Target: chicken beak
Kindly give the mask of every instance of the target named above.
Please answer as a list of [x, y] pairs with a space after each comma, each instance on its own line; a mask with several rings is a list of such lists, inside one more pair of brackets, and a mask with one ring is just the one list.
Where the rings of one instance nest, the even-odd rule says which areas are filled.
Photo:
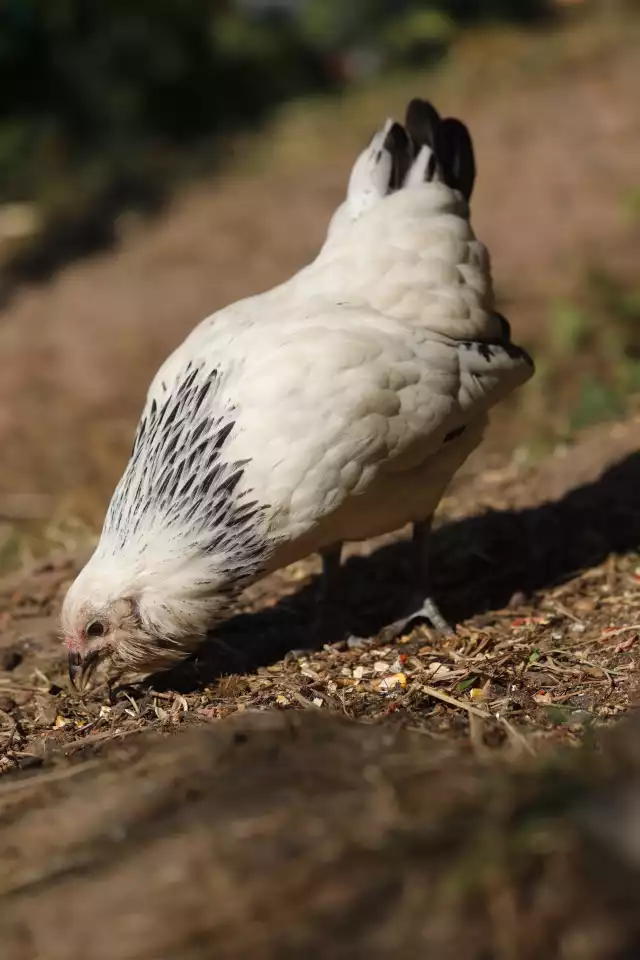
[[86, 688], [97, 665], [99, 660], [99, 655], [97, 651], [92, 651], [83, 656], [76, 651], [70, 650], [68, 656], [68, 670], [70, 682], [73, 688], [79, 692], [83, 692]]

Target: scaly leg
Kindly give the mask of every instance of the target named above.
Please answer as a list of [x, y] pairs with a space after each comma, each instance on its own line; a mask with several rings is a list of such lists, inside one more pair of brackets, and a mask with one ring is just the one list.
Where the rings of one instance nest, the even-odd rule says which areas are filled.
[[[412, 539], [413, 564], [419, 587], [416, 593], [416, 609], [409, 615], [394, 622], [383, 629], [381, 636], [387, 641], [398, 638], [418, 620], [428, 620], [435, 629], [444, 634], [452, 636], [455, 632], [441, 613], [432, 595], [430, 571], [430, 559], [429, 542], [433, 516], [427, 520], [414, 523]], [[313, 631], [317, 646], [347, 636], [340, 608], [341, 576], [341, 558], [342, 544], [337, 544], [322, 552], [322, 573], [317, 605], [317, 612]], [[367, 641], [349, 635], [348, 644], [358, 647]]]
[[322, 572], [313, 632], [314, 648], [318, 648], [327, 643], [346, 640], [349, 647], [359, 647], [373, 641], [353, 635], [348, 629], [342, 606], [342, 567], [341, 563], [342, 543], [338, 543], [321, 552]]
[[344, 632], [342, 615], [340, 609], [340, 587], [342, 543], [338, 543], [321, 552], [322, 568], [318, 595], [316, 602], [316, 611], [313, 628], [314, 647], [340, 639]]
[[430, 555], [429, 544], [433, 515], [426, 520], [414, 523], [413, 527], [412, 544], [413, 560], [420, 591], [416, 598], [417, 608], [408, 616], [394, 622], [384, 629], [385, 638], [394, 639], [402, 635], [416, 621], [422, 619], [428, 620], [436, 630], [448, 635], [454, 634], [454, 630], [440, 612], [432, 595], [430, 568]]

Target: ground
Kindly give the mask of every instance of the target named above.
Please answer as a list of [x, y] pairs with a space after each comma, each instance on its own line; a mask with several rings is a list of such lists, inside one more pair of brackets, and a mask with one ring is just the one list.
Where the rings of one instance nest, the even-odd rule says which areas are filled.
[[[576, 791], [590, 797], [589, 777], [563, 760], [557, 782], [564, 785], [549, 807], [547, 757], [556, 745], [577, 756], [636, 701], [640, 610], [640, 414], [631, 389], [622, 389], [618, 419], [576, 430], [593, 395], [583, 389], [588, 375], [632, 370], [622, 320], [635, 315], [627, 297], [593, 301], [583, 279], [592, 266], [625, 291], [637, 263], [638, 64], [633, 21], [622, 31], [603, 21], [598, 27], [530, 38], [499, 34], [465, 40], [448, 69], [435, 78], [413, 76], [333, 104], [293, 107], [275, 122], [267, 143], [250, 136], [238, 145], [238, 170], [186, 189], [155, 222], [123, 222], [118, 248], [67, 268], [45, 285], [9, 289], [0, 331], [0, 558], [0, 796], [0, 930], [7, 960], [206, 958], [214, 937], [217, 957], [396, 957], [422, 943], [428, 955], [478, 960], [623, 960], [640, 955], [637, 926], [603, 880], [591, 881], [594, 838], [573, 815]], [[337, 642], [309, 650], [319, 563], [313, 557], [248, 589], [233, 618], [192, 663], [129, 687], [78, 695], [69, 689], [57, 618], [64, 591], [88, 552], [111, 487], [123, 466], [144, 390], [158, 363], [194, 322], [217, 306], [275, 282], [313, 256], [361, 135], [413, 93], [428, 92], [471, 123], [481, 168], [473, 219], [491, 247], [499, 293], [515, 333], [534, 353], [540, 374], [519, 400], [498, 413], [485, 446], [465, 467], [442, 503], [433, 540], [437, 596], [458, 630], [449, 640], [420, 625], [396, 643], [385, 643], [383, 625], [402, 613], [410, 570], [402, 533], [351, 548], [345, 572], [347, 614], [356, 632], [372, 640], [359, 648]], [[463, 870], [471, 849], [483, 864], [479, 908], [435, 885], [434, 876]], [[551, 831], [518, 858], [522, 808], [553, 812]], [[618, 881], [635, 890], [636, 876], [595, 828]], [[163, 920], [177, 903], [186, 920]], [[120, 923], [116, 947], [103, 933]], [[583, 322], [582, 309], [593, 311], [598, 327]], [[500, 869], [491, 858], [506, 837]], [[547, 889], [562, 890], [550, 906]]]

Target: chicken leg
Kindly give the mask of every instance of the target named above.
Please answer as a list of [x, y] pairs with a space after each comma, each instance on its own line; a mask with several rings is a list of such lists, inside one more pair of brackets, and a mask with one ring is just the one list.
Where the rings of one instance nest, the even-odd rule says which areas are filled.
[[[381, 633], [385, 640], [396, 639], [408, 630], [414, 622], [423, 619], [428, 620], [435, 629], [444, 634], [452, 635], [454, 631], [439, 610], [432, 596], [430, 570], [430, 535], [433, 517], [427, 520], [414, 523], [411, 545], [413, 555], [412, 562], [418, 587], [414, 594], [415, 609], [408, 615], [384, 627]], [[341, 556], [342, 544], [338, 543], [322, 552], [322, 571], [314, 632], [319, 641], [328, 642], [330, 638], [337, 638], [342, 630], [342, 634], [346, 633], [340, 611]], [[348, 640], [353, 644], [360, 644], [365, 641], [351, 635]]]
[[415, 522], [413, 526], [411, 546], [413, 555], [413, 564], [418, 585], [416, 592], [416, 609], [410, 614], [385, 627], [383, 633], [386, 639], [396, 639], [408, 630], [416, 620], [427, 619], [437, 631], [447, 635], [452, 635], [455, 631], [441, 613], [432, 595], [430, 564], [430, 536], [433, 519], [433, 515], [426, 520]]
[[316, 602], [316, 610], [313, 627], [314, 647], [320, 647], [326, 643], [343, 639], [346, 632], [340, 601], [341, 583], [341, 563], [342, 543], [339, 542], [321, 552], [322, 570]]

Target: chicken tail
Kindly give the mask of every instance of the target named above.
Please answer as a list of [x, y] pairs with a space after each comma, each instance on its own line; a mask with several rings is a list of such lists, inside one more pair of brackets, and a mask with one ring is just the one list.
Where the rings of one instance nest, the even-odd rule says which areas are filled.
[[368, 145], [359, 155], [350, 174], [346, 198], [335, 212], [329, 227], [327, 239], [331, 238], [344, 227], [356, 220], [390, 193], [402, 187], [410, 167], [412, 154], [409, 138], [403, 126], [389, 118], [381, 130], [377, 131]]
[[362, 151], [352, 169], [348, 184], [347, 197], [352, 212], [356, 213], [360, 207], [363, 211], [391, 192], [401, 188], [408, 172], [411, 159], [410, 141], [403, 127], [395, 121], [387, 120], [383, 128], [375, 133], [368, 147]]
[[439, 181], [460, 192], [467, 202], [471, 198], [476, 172], [472, 141], [466, 126], [459, 120], [452, 118], [442, 119], [435, 108], [427, 100], [413, 99], [407, 106], [404, 126], [390, 119], [374, 135], [371, 141], [358, 157], [351, 171], [345, 202], [335, 211], [328, 232], [328, 240], [345, 225], [356, 220], [390, 193], [426, 182]]
[[460, 192], [467, 202], [470, 200], [475, 180], [476, 170], [472, 140], [465, 124], [454, 118], [441, 118], [437, 111], [428, 101], [414, 99], [408, 104], [405, 120], [405, 128], [411, 147], [413, 159], [405, 181], [405, 185], [416, 185], [424, 181], [439, 179], [451, 188]]

